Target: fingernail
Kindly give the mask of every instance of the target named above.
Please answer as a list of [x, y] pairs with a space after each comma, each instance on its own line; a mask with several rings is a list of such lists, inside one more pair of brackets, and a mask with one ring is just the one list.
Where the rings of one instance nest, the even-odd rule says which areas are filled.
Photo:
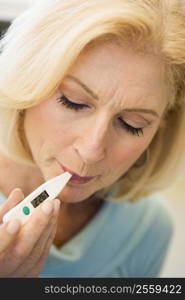
[[22, 189], [18, 187], [13, 190], [16, 191], [22, 192]]
[[43, 212], [47, 215], [50, 215], [52, 213], [53, 209], [53, 203], [51, 201], [48, 201], [44, 202], [44, 203], [42, 207]]
[[20, 227], [20, 223], [17, 219], [13, 219], [15, 220], [10, 221], [7, 226], [7, 232], [11, 234], [15, 234], [19, 231]]
[[54, 216], [57, 216], [59, 211], [61, 202], [60, 201], [59, 199], [55, 199], [54, 206]]
[[9, 197], [12, 197], [14, 193], [18, 191], [21, 192], [22, 192], [21, 188], [15, 188], [10, 192]]

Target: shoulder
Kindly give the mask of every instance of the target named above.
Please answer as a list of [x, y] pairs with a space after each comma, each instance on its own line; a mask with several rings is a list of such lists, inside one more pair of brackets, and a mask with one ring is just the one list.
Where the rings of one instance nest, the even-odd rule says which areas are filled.
[[[128, 202], [116, 203], [112, 203], [107, 226], [107, 229], [111, 234], [120, 245], [122, 244], [128, 249], [128, 252], [131, 252], [138, 247], [143, 247], [143, 249], [148, 246], [148, 251], [153, 248], [153, 250], [159, 251], [159, 249], [165, 248], [172, 238], [174, 225], [172, 215], [168, 206], [167, 200], [161, 195], [156, 193], [147, 197], [142, 199], [136, 203]], [[127, 241], [127, 245], [125, 246], [125, 241]]]
[[88, 253], [91, 257], [92, 261], [98, 257], [99, 262], [101, 262], [97, 272], [102, 277], [110, 276], [127, 277], [145, 277], [156, 276], [161, 268], [173, 231], [173, 221], [166, 201], [160, 194], [154, 194], [137, 202], [133, 203], [127, 201], [121, 202], [113, 202], [114, 199], [108, 201], [103, 209], [98, 214], [98, 220], [96, 217], [91, 224], [91, 228], [94, 236], [93, 240], [92, 247], [88, 247], [89, 251]]
[[161, 228], [161, 231], [166, 232], [171, 232], [173, 227], [173, 220], [168, 204], [167, 199], [157, 192], [156, 194], [153, 194], [134, 203], [128, 201], [116, 203], [112, 203], [112, 215], [117, 215], [116, 220], [119, 220], [119, 224], [123, 226], [127, 225], [126, 226], [134, 228], [135, 226], [137, 230], [142, 229], [143, 233], [152, 228]]
[[166, 198], [160, 194], [156, 194], [146, 199], [142, 202], [146, 202], [145, 207], [146, 219], [149, 218], [148, 227], [149, 234], [155, 236], [157, 239], [161, 237], [167, 240], [170, 239], [173, 233], [174, 223], [173, 219], [168, 202]]
[[173, 219], [169, 210], [166, 199], [159, 194], [154, 194], [135, 203], [127, 202], [126, 201], [117, 203], [113, 202], [108, 204], [106, 212], [106, 218], [104, 218], [104, 223], [102, 227], [101, 233], [98, 235], [105, 237], [112, 236], [112, 241], [120, 248], [122, 244], [127, 253], [133, 251], [139, 244], [143, 245], [144, 241], [150, 244], [157, 242], [157, 244], [161, 246], [168, 242], [171, 238], [173, 233]]
[[169, 242], [172, 236], [174, 227], [174, 222], [171, 211], [166, 198], [160, 194], [155, 194], [145, 199], [141, 200], [141, 208], [143, 208], [143, 212], [142, 216], [143, 220], [141, 220], [141, 225], [143, 222], [143, 226], [145, 226], [144, 235], [145, 239], [148, 239], [148, 242], [153, 240], [153, 242], [157, 241], [157, 244], [161, 246], [164, 245]]
[[[163, 265], [170, 242], [173, 235], [173, 231], [174, 225], [172, 215], [168, 206], [167, 201], [164, 197], [159, 194], [156, 194], [141, 200], [137, 203], [127, 203], [127, 223], [126, 227], [130, 229], [130, 234], [127, 239], [128, 245], [127, 244], [128, 251], [127, 260], [124, 256], [120, 261], [120, 271], [122, 275], [126, 274], [130, 277], [156, 277], [160, 272], [162, 265]], [[120, 213], [124, 211], [124, 204], [120, 205]]]

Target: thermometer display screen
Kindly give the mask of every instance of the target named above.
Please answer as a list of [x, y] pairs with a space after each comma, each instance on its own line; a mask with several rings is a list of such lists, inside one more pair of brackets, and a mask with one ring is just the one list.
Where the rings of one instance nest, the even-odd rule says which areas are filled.
[[31, 203], [35, 209], [38, 205], [39, 205], [50, 196], [48, 194], [46, 191], [43, 191], [43, 192], [36, 197], [36, 198], [31, 201]]

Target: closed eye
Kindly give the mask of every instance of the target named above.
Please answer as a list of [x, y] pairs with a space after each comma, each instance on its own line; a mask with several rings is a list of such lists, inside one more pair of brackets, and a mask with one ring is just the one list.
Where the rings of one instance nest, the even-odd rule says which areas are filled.
[[83, 104], [76, 103], [71, 101], [64, 95], [60, 96], [57, 100], [65, 106], [70, 109], [72, 109], [76, 111], [81, 110], [88, 107], [87, 105]]
[[[63, 95], [58, 98], [57, 99], [58, 102], [70, 109], [76, 111], [83, 110], [85, 108], [89, 108], [89, 106], [88, 105], [76, 103], [71, 101], [63, 94]], [[120, 123], [121, 127], [125, 129], [128, 132], [134, 135], [140, 136], [140, 132], [143, 136], [143, 128], [136, 128], [130, 125], [123, 120], [124, 119], [119, 118]]]

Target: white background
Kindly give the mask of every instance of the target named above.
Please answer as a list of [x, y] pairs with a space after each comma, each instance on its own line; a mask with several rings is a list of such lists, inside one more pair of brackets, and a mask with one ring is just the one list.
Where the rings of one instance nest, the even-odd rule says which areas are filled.
[[0, 0], [0, 19], [3, 20], [11, 20], [25, 9], [36, 0]]
[[[185, 277], [185, 179], [180, 182], [164, 192], [164, 194], [169, 202], [171, 209], [175, 222], [175, 233], [162, 271], [161, 276], [164, 277]], [[37, 0], [0, 0], [0, 19], [6, 19], [10, 20], [20, 13], [25, 9], [29, 7], [30, 4], [35, 3], [33, 2]]]

